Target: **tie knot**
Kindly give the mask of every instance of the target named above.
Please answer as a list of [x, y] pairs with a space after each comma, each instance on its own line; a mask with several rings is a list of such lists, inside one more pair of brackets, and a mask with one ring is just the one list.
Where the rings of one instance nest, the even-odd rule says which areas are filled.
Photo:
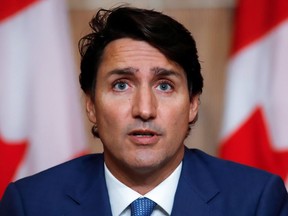
[[156, 204], [156, 203], [149, 199], [144, 197], [145, 198], [139, 198], [132, 202], [131, 205], [131, 216], [150, 216]]

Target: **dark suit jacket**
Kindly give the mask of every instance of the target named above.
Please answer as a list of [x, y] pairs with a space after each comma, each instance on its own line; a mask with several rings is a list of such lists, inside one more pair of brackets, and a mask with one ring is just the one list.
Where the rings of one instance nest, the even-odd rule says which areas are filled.
[[[206, 154], [198, 150], [190, 150], [186, 149], [180, 178], [175, 197], [172, 215], [177, 216], [280, 216], [288, 216], [288, 198], [286, 190], [283, 183], [279, 177], [265, 172], [230, 162], [217, 159]], [[104, 175], [103, 154], [95, 154], [81, 157], [30, 177], [18, 181], [9, 185], [1, 202], [0, 211], [0, 216], [97, 216], [107, 216], [111, 215], [110, 205]]]

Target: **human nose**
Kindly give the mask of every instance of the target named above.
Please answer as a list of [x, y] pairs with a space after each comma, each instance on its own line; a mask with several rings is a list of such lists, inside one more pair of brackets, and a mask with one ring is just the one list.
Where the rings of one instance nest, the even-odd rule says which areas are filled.
[[154, 94], [153, 90], [148, 87], [141, 87], [137, 92], [134, 97], [132, 110], [132, 114], [134, 118], [139, 118], [145, 121], [155, 118], [157, 114], [157, 100]]

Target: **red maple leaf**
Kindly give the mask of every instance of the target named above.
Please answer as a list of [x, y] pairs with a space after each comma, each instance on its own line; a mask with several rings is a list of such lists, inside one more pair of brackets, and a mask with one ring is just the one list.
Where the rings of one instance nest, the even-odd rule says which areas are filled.
[[262, 169], [266, 170], [272, 173], [277, 174], [282, 177], [285, 182], [288, 176], [288, 150], [277, 150], [273, 148], [273, 143], [266, 125], [265, 118], [263, 112], [261, 108], [257, 108], [251, 115], [248, 119], [230, 138], [225, 141], [220, 150], [220, 155], [222, 158], [234, 161]]
[[9, 142], [5, 141], [0, 135], [0, 188], [0, 198], [1, 198], [7, 185], [12, 181], [21, 162], [22, 161], [28, 145], [27, 141], [15, 142]]

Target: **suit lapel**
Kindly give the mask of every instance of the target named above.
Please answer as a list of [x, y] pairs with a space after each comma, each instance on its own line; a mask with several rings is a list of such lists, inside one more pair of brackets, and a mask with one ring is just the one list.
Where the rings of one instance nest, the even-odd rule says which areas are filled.
[[184, 158], [183, 163], [182, 170], [177, 189], [175, 196], [173, 208], [172, 212], [172, 216], [195, 215], [200, 216], [206, 216], [210, 214], [209, 202], [213, 199], [218, 195], [219, 191], [216, 184], [210, 174], [207, 166], [201, 159], [197, 153], [197, 150], [190, 150], [186, 149]]
[[[72, 184], [67, 185], [65, 192], [67, 199], [62, 205], [64, 214], [66, 216], [77, 216], [81, 215], [90, 216], [112, 216], [104, 172], [104, 162], [103, 155], [96, 155], [89, 157], [83, 161], [83, 168], [79, 174], [79, 178], [75, 179]], [[201, 216], [206, 216], [211, 215], [209, 204], [219, 193], [217, 186], [210, 174], [207, 165], [202, 160], [196, 150], [190, 150], [186, 149], [180, 178], [175, 196], [172, 212], [172, 216], [194, 215]]]
[[67, 186], [66, 193], [67, 196], [70, 200], [69, 212], [66, 212], [65, 216], [77, 216], [81, 215], [90, 216], [101, 216], [103, 215], [108, 216], [112, 216], [111, 210], [105, 178], [104, 171], [104, 164], [103, 155], [95, 155], [95, 157], [91, 158], [85, 162], [83, 172], [79, 176], [80, 180], [76, 180], [77, 183]]

